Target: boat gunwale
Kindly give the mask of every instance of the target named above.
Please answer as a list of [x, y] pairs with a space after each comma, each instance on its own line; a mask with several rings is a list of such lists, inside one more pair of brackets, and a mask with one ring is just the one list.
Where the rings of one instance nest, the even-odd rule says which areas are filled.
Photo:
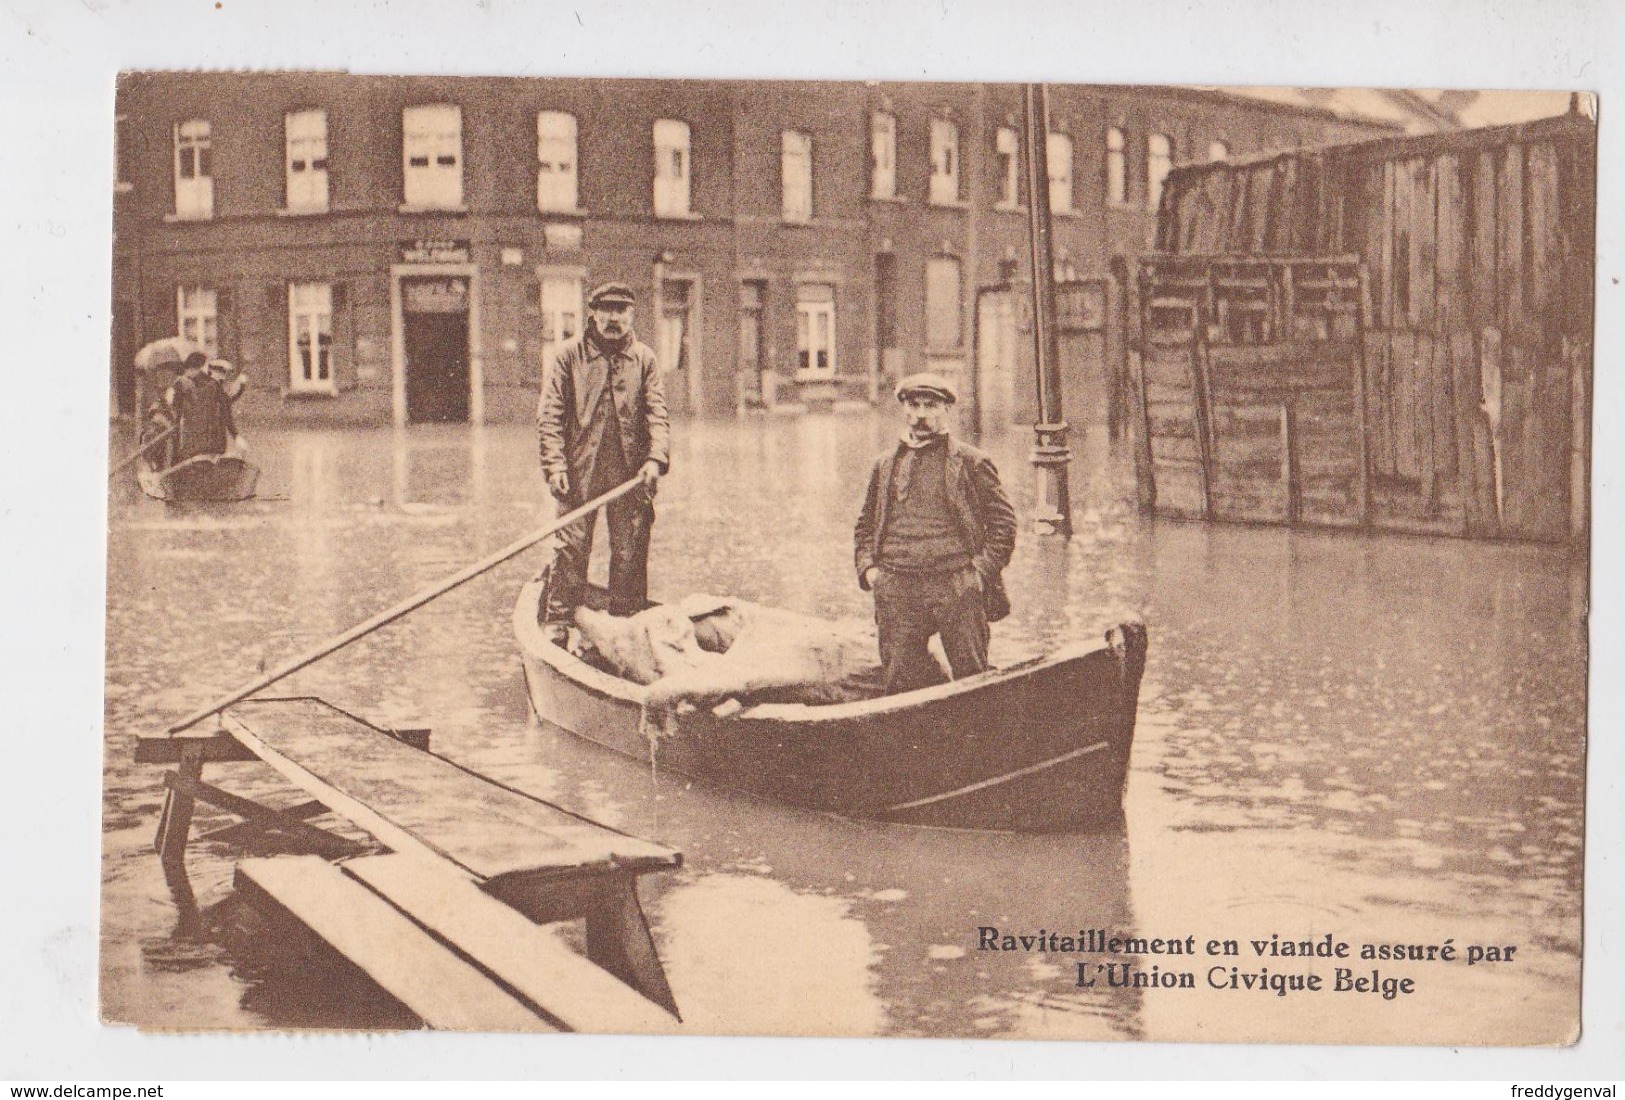
[[[254, 498], [261, 467], [240, 454], [198, 454], [161, 470], [144, 455], [136, 469], [138, 483], [145, 494], [160, 501], [179, 503], [236, 503]], [[171, 478], [205, 464], [216, 469], [228, 462], [238, 467], [235, 476], [239, 485], [246, 479], [252, 484], [246, 495], [234, 495], [193, 497], [174, 493], [170, 488]]]
[[[888, 716], [978, 692], [999, 683], [1026, 678], [1113, 648], [1109, 645], [1079, 641], [1068, 643], [1048, 654], [1030, 658], [1007, 667], [990, 669], [972, 676], [903, 693], [837, 704], [764, 703], [748, 706], [722, 721], [748, 720], [814, 724], [861, 720]], [[593, 666], [544, 637], [536, 617], [542, 586], [537, 579], [522, 585], [514, 612], [515, 631], [525, 658], [534, 657], [568, 681], [612, 699], [641, 708], [647, 704], [647, 686], [615, 676]]]

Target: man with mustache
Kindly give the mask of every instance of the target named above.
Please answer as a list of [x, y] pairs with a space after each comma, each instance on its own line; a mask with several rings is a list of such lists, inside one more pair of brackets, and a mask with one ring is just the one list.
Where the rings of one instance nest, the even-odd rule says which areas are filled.
[[[670, 431], [668, 412], [654, 351], [636, 338], [632, 325], [636, 297], [625, 284], [608, 283], [594, 289], [588, 299], [589, 316], [584, 335], [561, 350], [544, 380], [537, 421], [541, 466], [562, 514], [637, 476], [642, 485], [603, 508], [610, 543], [609, 612], [624, 617], [642, 609], [647, 601], [647, 562], [656, 482], [669, 469]], [[563, 528], [546, 588], [543, 617], [554, 640], [563, 645], [574, 608], [582, 603], [597, 514]]]
[[948, 414], [958, 395], [951, 383], [940, 374], [925, 372], [904, 378], [895, 393], [905, 412], [906, 427], [899, 444], [876, 459], [855, 531], [855, 561], [860, 587], [874, 592], [875, 613], [886, 694], [893, 694], [941, 682], [941, 672], [926, 648], [932, 634], [939, 634], [955, 680], [988, 668], [989, 622], [1003, 618], [1010, 611], [1001, 576], [1013, 553], [1017, 522], [992, 460], [983, 452], [949, 437]]

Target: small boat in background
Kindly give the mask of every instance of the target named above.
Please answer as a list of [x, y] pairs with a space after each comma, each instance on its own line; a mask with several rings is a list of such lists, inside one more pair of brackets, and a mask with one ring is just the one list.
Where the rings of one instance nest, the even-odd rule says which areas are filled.
[[156, 499], [175, 502], [232, 502], [251, 499], [256, 492], [259, 468], [240, 456], [228, 453], [219, 455], [198, 455], [161, 471], [145, 461], [137, 466], [137, 479], [144, 493]]
[[[245, 458], [246, 445], [241, 436], [234, 436], [221, 454], [195, 454], [175, 462], [176, 425], [168, 394], [189, 357], [210, 354], [206, 346], [181, 336], [158, 339], [140, 349], [133, 360], [137, 373], [137, 407], [143, 410], [141, 461], [136, 466], [138, 484], [149, 497], [172, 502], [234, 502], [254, 497], [260, 469]], [[229, 402], [235, 402], [241, 395], [247, 382], [244, 373], [223, 358], [206, 358], [206, 370]], [[227, 408], [224, 420], [228, 430], [234, 431]]]
[[636, 759], [656, 758], [660, 768], [747, 794], [853, 818], [957, 828], [1052, 833], [1111, 827], [1121, 820], [1121, 803], [1146, 655], [1146, 627], [1128, 622], [1108, 631], [1105, 645], [1067, 645], [1053, 654], [913, 692], [830, 705], [789, 703], [731, 704], [656, 717], [646, 713], [649, 688], [605, 672], [551, 641], [537, 621], [544, 586], [535, 580], [520, 590], [513, 617], [532, 705], [540, 721]]

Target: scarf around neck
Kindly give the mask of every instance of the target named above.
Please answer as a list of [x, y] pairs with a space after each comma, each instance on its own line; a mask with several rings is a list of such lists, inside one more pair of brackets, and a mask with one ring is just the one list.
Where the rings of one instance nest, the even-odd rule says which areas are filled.
[[595, 325], [589, 325], [586, 336], [589, 343], [607, 357], [624, 353], [630, 346], [634, 338], [634, 332], [629, 328], [621, 337], [612, 339], [601, 333]]
[[948, 432], [933, 433], [922, 437], [916, 437], [912, 428], [905, 428], [901, 434], [900, 439], [902, 444], [912, 450], [918, 450], [928, 446], [940, 440], [947, 440]]

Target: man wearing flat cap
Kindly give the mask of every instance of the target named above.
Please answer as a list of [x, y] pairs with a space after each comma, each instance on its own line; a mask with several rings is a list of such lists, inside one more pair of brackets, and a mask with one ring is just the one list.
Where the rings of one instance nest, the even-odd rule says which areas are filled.
[[[589, 318], [582, 337], [561, 349], [544, 380], [537, 419], [541, 466], [561, 511], [569, 511], [637, 476], [641, 485], [603, 508], [610, 543], [609, 612], [619, 615], [632, 615], [647, 603], [647, 562], [656, 484], [669, 467], [670, 431], [667, 405], [654, 352], [636, 338], [632, 326], [635, 296], [623, 283], [607, 283], [594, 289], [588, 299]], [[543, 617], [559, 641], [575, 607], [582, 601], [597, 518], [595, 514], [564, 528], [548, 582]]]
[[895, 393], [905, 412], [905, 430], [899, 443], [876, 459], [855, 531], [855, 563], [860, 587], [873, 592], [880, 653], [887, 695], [940, 683], [941, 672], [926, 646], [933, 634], [939, 635], [955, 680], [988, 668], [989, 622], [1003, 618], [1010, 611], [1001, 576], [1013, 553], [1017, 523], [992, 460], [984, 453], [949, 436], [948, 413], [958, 396], [952, 384], [940, 374], [925, 372], [903, 378]]
[[184, 363], [184, 371], [165, 395], [171, 419], [176, 425], [176, 435], [170, 462], [177, 464], [197, 456], [225, 454], [239, 434], [233, 418], [231, 401], [209, 367], [210, 359], [204, 352], [190, 353]]

